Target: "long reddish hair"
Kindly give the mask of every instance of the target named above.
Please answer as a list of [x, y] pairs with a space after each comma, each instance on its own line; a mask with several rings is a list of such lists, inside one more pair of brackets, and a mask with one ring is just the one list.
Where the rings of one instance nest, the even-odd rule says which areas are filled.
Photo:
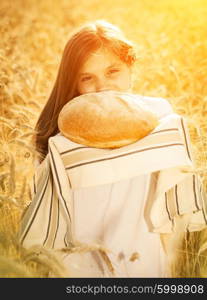
[[43, 109], [36, 124], [35, 129], [36, 134], [34, 140], [39, 162], [40, 162], [44, 159], [48, 152], [48, 138], [55, 135], [59, 132], [57, 122], [58, 116], [63, 106], [74, 97], [78, 96], [77, 87], [78, 75], [80, 69], [92, 52], [97, 50], [103, 46], [112, 51], [123, 61], [130, 66], [135, 62], [136, 56], [134, 46], [131, 42], [127, 40], [119, 29], [112, 24], [102, 20], [98, 20], [81, 26], [76, 32], [72, 34], [66, 45], [63, 53], [56, 80], [50, 96]]

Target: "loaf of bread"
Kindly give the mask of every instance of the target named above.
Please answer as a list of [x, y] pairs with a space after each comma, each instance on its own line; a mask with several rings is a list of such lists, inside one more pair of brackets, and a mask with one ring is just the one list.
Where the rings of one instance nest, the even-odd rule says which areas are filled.
[[58, 118], [58, 126], [61, 133], [70, 140], [76, 143], [98, 148], [118, 148], [135, 142], [146, 136], [148, 134], [158, 125], [158, 117], [141, 101], [139, 101], [139, 97], [133, 94], [110, 91], [103, 91], [105, 92], [91, 93], [82, 95], [74, 98], [67, 103], [62, 109]]

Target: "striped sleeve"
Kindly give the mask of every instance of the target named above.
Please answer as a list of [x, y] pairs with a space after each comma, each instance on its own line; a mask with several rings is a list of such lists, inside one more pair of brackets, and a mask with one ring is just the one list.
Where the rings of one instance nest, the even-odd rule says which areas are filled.
[[[47, 156], [44, 162], [37, 170], [33, 179], [33, 190], [37, 189], [34, 193], [30, 204], [22, 217], [19, 235], [19, 239], [21, 243], [24, 247], [28, 247], [36, 245], [43, 246], [50, 248], [60, 248], [68, 246], [68, 242], [65, 238], [66, 233], [68, 230], [68, 225], [67, 221], [64, 217], [62, 212], [60, 200], [57, 193], [49, 161], [49, 157]], [[36, 185], [34, 185], [34, 178], [36, 178]]]
[[[153, 232], [168, 233], [174, 230], [173, 228], [179, 219], [182, 219], [183, 216], [188, 216], [187, 220], [189, 221], [185, 224], [185, 228], [180, 228], [180, 230], [197, 231], [206, 228], [207, 224], [206, 197], [203, 189], [201, 183], [199, 176], [192, 174], [193, 175], [186, 176], [185, 179], [176, 184], [171, 188], [160, 194], [157, 198], [155, 196], [153, 199], [153, 206], [151, 212], [152, 227], [151, 228]], [[158, 181], [159, 183], [159, 176]]]
[[[51, 170], [52, 171], [55, 188], [56, 188], [57, 196], [59, 198], [62, 216], [63, 217], [59, 220], [62, 221], [66, 220], [67, 224], [67, 230], [66, 228], [67, 234], [65, 232], [63, 240], [65, 241], [67, 240], [67, 242], [68, 246], [69, 244], [73, 243], [74, 236], [73, 227], [73, 208], [72, 193], [70, 179], [67, 174], [65, 166], [63, 163], [61, 156], [59, 152], [54, 143], [52, 138], [50, 138], [49, 141], [49, 154]], [[59, 230], [61, 238], [63, 233]], [[60, 227], [61, 229], [61, 224]]]

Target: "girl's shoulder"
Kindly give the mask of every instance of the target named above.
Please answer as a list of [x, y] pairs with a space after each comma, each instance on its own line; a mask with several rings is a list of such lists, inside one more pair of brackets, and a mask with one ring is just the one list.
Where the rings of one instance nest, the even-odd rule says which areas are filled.
[[168, 100], [165, 99], [160, 97], [155, 97], [139, 95], [137, 94], [136, 96], [146, 105], [148, 106], [150, 110], [154, 112], [158, 117], [159, 119], [164, 117], [170, 114], [174, 113], [173, 109], [171, 105]]

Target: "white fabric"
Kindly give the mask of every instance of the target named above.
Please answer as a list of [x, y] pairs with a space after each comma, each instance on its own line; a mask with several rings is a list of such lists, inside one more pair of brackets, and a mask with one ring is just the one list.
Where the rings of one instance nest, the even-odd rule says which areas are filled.
[[[133, 144], [113, 150], [92, 148], [74, 143], [59, 134], [49, 139], [49, 152], [42, 164], [38, 167], [34, 177], [33, 188], [33, 200], [23, 218], [20, 238], [23, 245], [27, 247], [37, 244], [56, 249], [67, 248], [79, 242], [89, 245], [97, 244], [110, 250], [108, 254], [116, 273], [112, 274], [100, 255], [100, 251], [91, 251], [84, 253], [64, 254], [64, 261], [72, 277], [163, 277], [168, 275], [166, 268], [166, 258], [160, 243], [159, 233], [168, 233], [173, 231], [177, 220], [188, 215], [188, 220], [180, 230], [200, 230], [206, 227], [206, 210], [199, 177], [193, 173], [193, 164], [187, 127], [183, 118], [173, 113], [168, 103], [162, 99], [147, 99], [151, 109], [156, 111], [160, 119], [160, 123], [153, 132], [141, 140]], [[132, 262], [129, 257], [135, 252], [140, 257]]]
[[[115, 277], [164, 277], [168, 275], [166, 267], [166, 258], [160, 240], [159, 235], [150, 232], [144, 217], [149, 185], [151, 176], [147, 174], [115, 183], [95, 187], [76, 189], [73, 190], [74, 207], [74, 221], [75, 235], [77, 240], [90, 245], [97, 244], [103, 245], [107, 249], [109, 249], [108, 255], [115, 270]], [[86, 253], [81, 254], [76, 254], [65, 256], [65, 263], [71, 271], [74, 277], [105, 277], [113, 277], [103, 260], [95, 253]], [[138, 259], [130, 262], [130, 258], [134, 253], [138, 253]]]

